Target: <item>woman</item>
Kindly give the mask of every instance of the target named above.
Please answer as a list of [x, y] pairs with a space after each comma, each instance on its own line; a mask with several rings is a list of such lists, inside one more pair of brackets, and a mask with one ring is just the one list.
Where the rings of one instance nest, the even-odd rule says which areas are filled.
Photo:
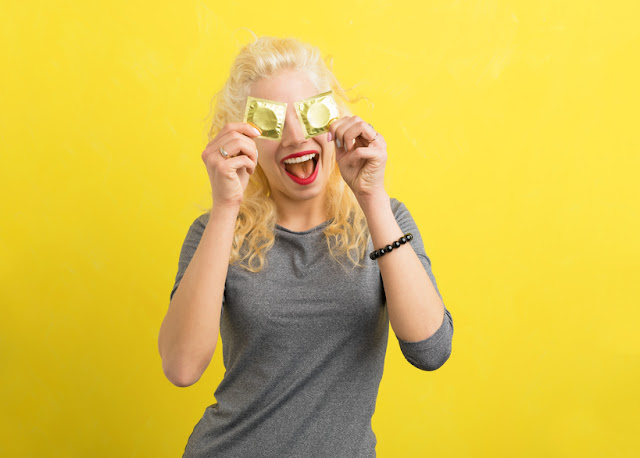
[[[351, 116], [344, 102], [338, 100], [342, 116], [330, 123], [328, 132], [306, 139], [296, 113], [294, 103], [330, 90], [336, 95], [349, 99], [321, 58], [318, 49], [293, 39], [263, 37], [244, 47], [236, 59], [229, 79], [219, 94], [209, 143], [202, 155], [212, 185], [212, 209], [193, 221], [183, 245], [171, 302], [160, 331], [159, 348], [166, 377], [178, 387], [195, 384], [209, 364], [221, 333], [225, 374], [215, 393], [216, 403], [208, 407], [187, 441], [184, 457], [229, 456], [322, 456], [339, 457], [375, 456], [376, 439], [371, 426], [391, 323], [406, 360], [422, 370], [437, 370], [450, 356], [453, 330], [452, 318], [442, 301], [419, 232], [406, 206], [385, 192], [383, 178], [387, 156], [385, 138], [357, 116]], [[288, 103], [281, 139], [258, 138], [261, 132], [248, 123], [241, 122], [248, 96]], [[315, 179], [304, 185], [290, 176], [305, 171], [282, 162], [299, 152], [314, 161]], [[369, 254], [396, 241], [395, 248], [378, 257]], [[407, 232], [414, 236], [411, 240], [400, 241]]]

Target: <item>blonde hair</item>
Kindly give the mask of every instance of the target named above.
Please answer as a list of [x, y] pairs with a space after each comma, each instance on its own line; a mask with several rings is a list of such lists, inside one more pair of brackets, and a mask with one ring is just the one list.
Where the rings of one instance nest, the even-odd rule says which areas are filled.
[[[256, 40], [242, 47], [231, 68], [229, 78], [215, 97], [216, 101], [212, 125], [208, 134], [210, 142], [227, 122], [237, 122], [243, 119], [246, 100], [252, 85], [261, 78], [276, 76], [282, 70], [306, 71], [319, 93], [332, 90], [342, 116], [351, 114], [345, 102], [352, 103], [367, 97], [349, 98], [321, 56], [319, 49], [294, 38], [256, 37]], [[256, 170], [251, 176], [243, 197], [236, 222], [230, 260], [230, 264], [236, 264], [251, 272], [260, 272], [266, 264], [266, 254], [275, 243], [275, 227], [278, 215], [276, 205], [270, 197], [271, 191], [268, 180], [261, 167], [257, 165]], [[344, 267], [340, 259], [346, 256], [356, 268], [366, 253], [370, 236], [365, 216], [352, 191], [342, 178], [334, 156], [333, 167], [327, 186], [326, 213], [332, 216], [329, 225], [323, 230], [331, 256]], [[328, 65], [332, 68], [332, 58], [328, 56]]]

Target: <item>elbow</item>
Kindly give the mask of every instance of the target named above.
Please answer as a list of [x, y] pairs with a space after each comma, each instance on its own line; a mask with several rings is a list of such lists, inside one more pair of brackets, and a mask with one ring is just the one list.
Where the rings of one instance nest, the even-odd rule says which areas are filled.
[[442, 367], [449, 358], [451, 354], [452, 350], [452, 346], [450, 340], [448, 344], [441, 353], [439, 353], [437, 357], [430, 360], [428, 364], [423, 367], [422, 370], [429, 371], [434, 371]]
[[432, 349], [416, 353], [406, 351], [403, 347], [402, 351], [407, 361], [415, 367], [424, 371], [434, 371], [442, 367], [449, 358], [452, 351], [452, 344], [451, 339], [445, 341], [445, 345], [441, 345], [436, 349]]
[[412, 358], [406, 358], [410, 363], [417, 368], [424, 371], [434, 371], [442, 367], [449, 358], [451, 353], [451, 346], [449, 346], [447, 350], [433, 357], [427, 359], [421, 360], [416, 360]]
[[193, 379], [195, 378], [179, 377], [173, 377], [173, 378], [167, 375], [167, 379], [174, 385], [177, 387], [188, 387], [196, 383], [199, 379], [199, 378]]
[[178, 387], [188, 387], [196, 383], [201, 377], [209, 363], [196, 363], [186, 358], [182, 355], [174, 353], [164, 354], [160, 352], [162, 364], [162, 369], [165, 376], [172, 384]]
[[407, 342], [399, 340], [402, 352], [408, 362], [417, 368], [424, 371], [434, 371], [442, 367], [449, 358], [452, 352], [453, 326], [452, 319], [447, 310], [441, 326], [432, 336], [422, 341], [412, 342]]
[[158, 348], [163, 372], [168, 381], [178, 387], [188, 387], [196, 383], [201, 377], [207, 367], [212, 355], [215, 350], [215, 345], [206, 360], [194, 360], [187, 357], [188, 353], [190, 355], [194, 354], [194, 350], [178, 351], [179, 346], [175, 344], [170, 344], [163, 338], [161, 333], [158, 340]]
[[171, 383], [177, 387], [188, 387], [194, 384], [199, 380], [201, 375], [196, 374], [191, 371], [181, 370], [177, 368], [173, 368], [166, 366], [163, 361], [163, 371], [165, 376]]

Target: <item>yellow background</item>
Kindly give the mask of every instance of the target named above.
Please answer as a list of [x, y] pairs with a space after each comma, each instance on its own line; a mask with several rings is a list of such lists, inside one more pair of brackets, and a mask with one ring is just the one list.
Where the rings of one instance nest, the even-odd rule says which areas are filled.
[[421, 372], [404, 360], [392, 334], [374, 422], [380, 457], [500, 457], [631, 456], [640, 449], [637, 388], [640, 380], [639, 298], [639, 107], [640, 1], [418, 1], [226, 2], [202, 1], [0, 2], [0, 164], [1, 214], [0, 425], [2, 457], [177, 457], [224, 374], [219, 351], [197, 385], [178, 389], [164, 377], [157, 349], [158, 330], [169, 303], [181, 245], [188, 227], [210, 204], [210, 184], [200, 155], [205, 146], [210, 100], [226, 79], [233, 56], [252, 37], [245, 27], [260, 35], [297, 36], [334, 56], [336, 77], [375, 103], [359, 102], [355, 111], [384, 135], [388, 143], [387, 192], [407, 204], [421, 230], [443, 298], [454, 319], [453, 352], [448, 362], [436, 372]]

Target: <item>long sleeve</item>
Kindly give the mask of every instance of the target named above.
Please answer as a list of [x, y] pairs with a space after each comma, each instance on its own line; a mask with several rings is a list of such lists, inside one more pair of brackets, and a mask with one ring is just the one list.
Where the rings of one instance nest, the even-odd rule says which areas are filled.
[[[452, 351], [453, 319], [445, 304], [444, 320], [438, 330], [431, 336], [424, 340], [413, 342], [405, 341], [398, 338], [401, 351], [408, 362], [421, 370], [430, 371], [436, 370], [446, 362]], [[392, 208], [398, 224], [404, 233], [410, 232], [415, 237], [410, 243], [423, 265], [438, 294], [442, 298], [431, 268], [431, 262], [425, 251], [423, 240], [415, 222], [406, 206], [392, 197]]]

